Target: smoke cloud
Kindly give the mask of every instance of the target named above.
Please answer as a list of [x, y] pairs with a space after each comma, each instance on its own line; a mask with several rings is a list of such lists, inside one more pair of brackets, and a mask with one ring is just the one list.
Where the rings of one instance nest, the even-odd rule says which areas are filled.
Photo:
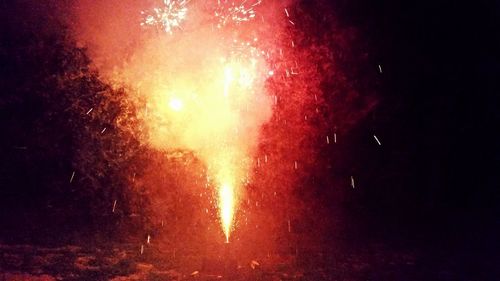
[[[78, 43], [87, 48], [96, 69], [114, 87], [127, 89], [127, 102], [136, 110], [134, 115], [125, 113], [121, 118], [137, 118], [140, 126], [131, 129], [142, 144], [161, 151], [183, 150], [193, 152], [206, 166], [209, 179], [219, 190], [219, 201], [228, 200], [226, 208], [234, 208], [242, 186], [249, 182], [251, 165], [259, 143], [260, 127], [271, 119], [273, 102], [266, 85], [266, 80], [274, 74], [268, 59], [270, 46], [274, 44], [281, 25], [271, 22], [231, 22], [225, 27], [214, 21], [210, 9], [201, 1], [187, 6], [186, 19], [170, 33], [154, 26], [140, 25], [145, 20], [140, 11], [147, 11], [151, 6], [133, 1], [89, 1], [83, 0], [78, 2], [74, 9], [75, 17], [74, 28]], [[274, 5], [270, 4], [266, 6], [258, 6], [260, 15], [276, 13]], [[222, 218], [226, 234], [228, 234], [233, 214], [227, 214], [228, 218]], [[221, 208], [221, 216], [225, 216]]]

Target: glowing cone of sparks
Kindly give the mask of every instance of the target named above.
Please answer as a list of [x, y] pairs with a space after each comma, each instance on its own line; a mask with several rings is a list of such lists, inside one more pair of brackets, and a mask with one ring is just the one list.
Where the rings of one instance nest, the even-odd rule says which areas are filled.
[[226, 238], [226, 243], [228, 243], [232, 224], [234, 216], [234, 207], [235, 203], [234, 196], [234, 187], [228, 184], [223, 184], [219, 189], [219, 208], [221, 220], [222, 227]]
[[[102, 63], [102, 74], [116, 87], [130, 89], [124, 100], [132, 110], [124, 112], [121, 120], [129, 120], [133, 111], [138, 124], [126, 129], [131, 130], [140, 143], [168, 154], [179, 151], [191, 151], [205, 166], [209, 185], [214, 186], [220, 222], [227, 243], [235, 222], [235, 216], [240, 199], [244, 196], [244, 184], [250, 180], [252, 160], [258, 148], [259, 134], [262, 125], [271, 120], [273, 105], [266, 80], [276, 72], [273, 56], [277, 28], [270, 29], [275, 22], [253, 21], [261, 1], [257, 0], [233, 2], [223, 1], [158, 0], [156, 6], [144, 9], [140, 1], [88, 1], [88, 8], [79, 20], [85, 40], [94, 43], [96, 56], [104, 62], [109, 61], [105, 54], [117, 61], [116, 65]], [[128, 23], [138, 23], [129, 17], [129, 8], [140, 6], [142, 19], [139, 30], [150, 28], [162, 32], [129, 33]], [[120, 10], [120, 21], [108, 16], [107, 10]], [[266, 13], [280, 14], [271, 3]], [[122, 42], [114, 36], [118, 26], [120, 33]], [[103, 13], [95, 14], [102, 6], [108, 7]], [[121, 53], [122, 45], [130, 46], [125, 53]], [[102, 22], [108, 23], [106, 28], [101, 27]], [[126, 2], [122, 7], [115, 2]], [[101, 5], [94, 2], [106, 2]]]

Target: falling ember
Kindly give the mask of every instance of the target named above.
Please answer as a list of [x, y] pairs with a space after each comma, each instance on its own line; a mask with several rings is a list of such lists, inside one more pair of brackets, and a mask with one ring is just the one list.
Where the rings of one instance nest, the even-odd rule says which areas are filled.
[[76, 171], [73, 171], [70, 178], [69, 182], [72, 183], [73, 180], [75, 175]]
[[219, 194], [219, 208], [220, 212], [221, 222], [226, 239], [226, 243], [228, 243], [231, 229], [234, 217], [235, 198], [234, 191], [234, 187], [229, 184], [223, 184], [219, 189], [218, 196]]

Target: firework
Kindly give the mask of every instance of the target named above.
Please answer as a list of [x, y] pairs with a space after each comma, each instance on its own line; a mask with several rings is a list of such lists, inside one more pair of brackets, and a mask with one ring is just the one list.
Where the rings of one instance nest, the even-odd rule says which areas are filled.
[[[245, 227], [259, 230], [253, 236], [264, 236], [267, 221], [294, 215], [293, 209], [303, 205], [288, 201], [299, 177], [317, 168], [315, 159], [322, 150], [321, 145], [337, 145], [337, 133], [345, 133], [344, 123], [352, 121], [343, 110], [344, 104], [359, 100], [358, 95], [341, 71], [335, 68], [334, 60], [344, 52], [333, 49], [344, 44], [328, 18], [309, 15], [292, 1], [220, 0], [157, 0], [159, 5], [145, 7], [137, 1], [86, 1], [87, 8], [80, 11], [78, 40], [89, 43], [89, 53], [99, 70], [100, 75], [114, 88], [126, 91], [123, 95], [106, 94], [106, 99], [120, 101], [120, 112], [117, 121], [89, 127], [95, 135], [108, 142], [112, 136], [121, 131], [143, 151], [150, 149], [156, 152], [147, 155], [146, 161], [137, 163], [137, 178], [124, 175], [137, 190], [151, 189], [151, 221], [168, 221], [164, 214], [184, 214], [182, 209], [172, 209], [163, 203], [172, 200], [173, 192], [166, 191], [165, 184], [193, 188], [196, 195], [203, 193], [202, 221], [227, 241], [247, 236]], [[110, 109], [99, 104], [87, 105], [78, 112], [95, 121]], [[191, 170], [185, 175], [169, 166], [175, 160]], [[89, 159], [79, 171], [102, 171], [102, 165], [95, 168]], [[344, 180], [354, 188], [358, 185], [348, 174]], [[259, 216], [267, 210], [271, 210], [271, 215]], [[189, 158], [196, 159], [196, 164], [189, 163]], [[166, 163], [161, 168], [155, 163]], [[100, 135], [106, 125], [109, 129]], [[340, 125], [338, 131], [332, 124]]]
[[217, 6], [214, 12], [214, 15], [217, 21], [217, 27], [221, 28], [225, 26], [230, 23], [238, 24], [249, 21], [253, 20], [256, 16], [255, 7], [261, 4], [261, 0], [250, 3], [246, 0], [243, 1], [237, 4], [236, 2], [224, 0], [217, 0]]
[[189, 0], [163, 0], [162, 7], [155, 7], [148, 11], [143, 11], [141, 14], [145, 17], [141, 23], [142, 26], [154, 26], [161, 30], [165, 31], [167, 33], [172, 34], [173, 30], [181, 28], [180, 24], [185, 20], [188, 10], [186, 6]]
[[[212, 187], [223, 232], [227, 242], [236, 222], [236, 215], [243, 190], [252, 177], [252, 165], [262, 166], [262, 158], [267, 163], [267, 155], [255, 162], [259, 145], [259, 136], [262, 126], [271, 119], [274, 104], [285, 100], [282, 96], [269, 94], [268, 79], [279, 80], [287, 87], [291, 84], [286, 80], [298, 73], [298, 65], [286, 54], [294, 45], [289, 38], [276, 38], [283, 26], [274, 26], [277, 20], [289, 20], [283, 12], [283, 8], [273, 4], [261, 7], [261, 1], [248, 1], [208, 0], [208, 7], [199, 1], [177, 0], [162, 0], [158, 6], [141, 12], [142, 18], [141, 26], [155, 28], [162, 32], [141, 34], [138, 38], [143, 41], [126, 51], [130, 54], [123, 66], [119, 66], [110, 76], [116, 81], [131, 89], [126, 101], [134, 107], [138, 124], [134, 133], [140, 142], [165, 153], [168, 159], [182, 158], [184, 154], [178, 151], [189, 151], [203, 163], [207, 177], [205, 186]], [[268, 22], [257, 13], [265, 8], [267, 14], [273, 15]], [[292, 163], [294, 170], [303, 170], [303, 162], [298, 160]], [[175, 40], [163, 35], [175, 33]]]

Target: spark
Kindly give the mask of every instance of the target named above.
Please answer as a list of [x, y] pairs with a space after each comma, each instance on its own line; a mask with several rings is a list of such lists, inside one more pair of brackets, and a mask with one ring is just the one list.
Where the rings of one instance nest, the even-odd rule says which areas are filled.
[[93, 110], [93, 108], [90, 108], [86, 113], [86, 115], [90, 114]]
[[354, 190], [355, 187], [355, 181], [353, 176], [350, 177], [351, 181], [351, 185]]
[[73, 180], [75, 175], [76, 171], [73, 171], [69, 181], [69, 183], [72, 183]]
[[102, 135], [106, 130], [108, 128], [104, 127], [101, 132]]
[[115, 211], [116, 206], [117, 202], [117, 200], [114, 200], [113, 206], [112, 209], [112, 213], [116, 212]]
[[382, 68], [382, 67], [379, 63], [378, 65], [379, 73], [382, 74], [383, 73]]
[[237, 24], [250, 21], [256, 17], [255, 7], [261, 4], [262, 0], [257, 1], [252, 4], [248, 4], [246, 0], [238, 4], [234, 2], [225, 0], [217, 0], [217, 7], [214, 14], [218, 21], [217, 27], [221, 28], [225, 26], [231, 22]]
[[380, 147], [381, 143], [375, 134], [374, 136], [373, 134], [374, 138]]
[[187, 0], [163, 0], [162, 2], [163, 6], [153, 8], [149, 11], [143, 11], [142, 13], [145, 18], [141, 24], [143, 26], [154, 26], [162, 30], [167, 33], [172, 34], [174, 29], [181, 29], [180, 24], [185, 20], [188, 10], [186, 6], [189, 1]]
[[326, 139], [327, 144], [330, 144], [330, 140], [328, 135], [327, 134]]
[[256, 269], [259, 265], [260, 266], [259, 262], [258, 262], [254, 260], [252, 260], [250, 264], [250, 266], [252, 269]]

